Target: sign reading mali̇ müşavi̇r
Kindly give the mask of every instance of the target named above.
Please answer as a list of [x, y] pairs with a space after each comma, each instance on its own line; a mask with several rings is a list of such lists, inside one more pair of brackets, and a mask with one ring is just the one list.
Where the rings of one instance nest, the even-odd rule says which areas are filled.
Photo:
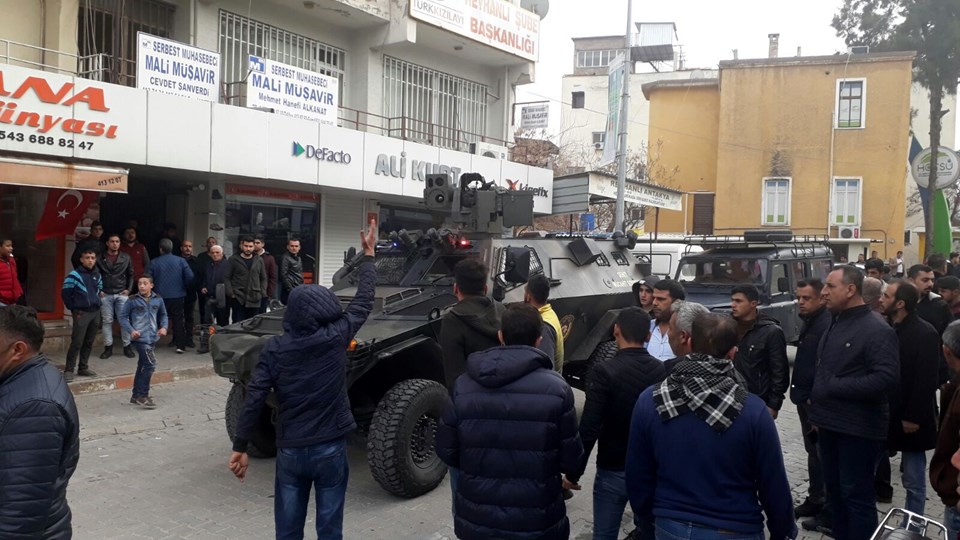
[[324, 124], [336, 126], [338, 118], [338, 105], [339, 83], [336, 78], [251, 55], [249, 59], [246, 87], [247, 95], [246, 107], [271, 109], [276, 113], [291, 117], [316, 121]]
[[220, 84], [220, 54], [141, 32], [137, 33], [137, 88], [168, 94], [212, 102], [219, 102]]

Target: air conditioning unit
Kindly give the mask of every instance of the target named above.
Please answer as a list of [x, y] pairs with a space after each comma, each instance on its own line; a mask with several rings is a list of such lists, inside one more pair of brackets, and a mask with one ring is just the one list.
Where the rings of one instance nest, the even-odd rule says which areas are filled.
[[839, 238], [844, 239], [860, 239], [860, 228], [858, 227], [843, 226], [839, 228]]
[[498, 159], [507, 159], [508, 152], [508, 148], [499, 145], [477, 141], [470, 143], [469, 148], [471, 154]]
[[595, 142], [594, 145], [595, 150], [600, 151], [602, 151], [604, 148], [604, 143], [602, 142]]

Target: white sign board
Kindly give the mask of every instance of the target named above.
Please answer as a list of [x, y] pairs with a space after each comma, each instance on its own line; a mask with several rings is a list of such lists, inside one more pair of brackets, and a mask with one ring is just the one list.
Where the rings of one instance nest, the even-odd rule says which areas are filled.
[[328, 125], [337, 125], [339, 84], [337, 79], [323, 74], [280, 63], [264, 58], [250, 55], [248, 67], [250, 72], [246, 82], [247, 100], [246, 107], [268, 109], [272, 109], [275, 113], [302, 119], [312, 120]]
[[521, 107], [521, 115], [520, 128], [526, 130], [547, 129], [549, 121], [549, 103], [540, 103], [527, 105]]
[[[943, 189], [955, 183], [960, 177], [960, 158], [957, 153], [947, 147], [941, 146], [937, 156], [937, 175], [935, 185], [931, 188], [936, 190]], [[911, 164], [912, 176], [919, 187], [928, 188], [931, 167], [932, 155], [931, 148], [926, 148], [916, 156]]]
[[417, 19], [533, 62], [538, 61], [539, 49], [539, 16], [503, 0], [410, 0], [410, 17]]
[[621, 112], [622, 98], [625, 80], [626, 64], [624, 55], [620, 52], [609, 65], [608, 80], [608, 110], [603, 151], [598, 167], [604, 167], [613, 163], [616, 159], [619, 150], [618, 144], [621, 127]]
[[[624, 201], [629, 203], [662, 208], [669, 210], [682, 210], [682, 194], [677, 192], [650, 185], [634, 182], [626, 182]], [[592, 174], [590, 175], [589, 194], [612, 199], [616, 199], [617, 193], [617, 178]]]
[[219, 103], [220, 79], [220, 54], [140, 32], [137, 33], [137, 88], [168, 94]]

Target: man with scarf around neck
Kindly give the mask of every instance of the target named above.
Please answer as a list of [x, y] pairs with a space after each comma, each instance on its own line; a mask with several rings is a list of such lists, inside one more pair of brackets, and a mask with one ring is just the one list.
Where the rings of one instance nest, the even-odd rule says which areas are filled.
[[890, 414], [888, 400], [899, 381], [899, 359], [897, 333], [863, 301], [862, 292], [864, 277], [860, 270], [852, 266], [841, 266], [828, 275], [825, 288], [826, 307], [834, 316], [831, 326], [821, 339], [818, 348], [818, 361], [808, 409], [811, 424], [816, 427], [819, 451], [829, 505], [833, 514], [833, 531], [836, 538], [846, 540], [867, 540], [877, 526], [876, 496], [874, 486], [874, 478], [881, 451], [886, 441]]
[[737, 334], [735, 321], [725, 315], [706, 313], [695, 316], [691, 336], [693, 352], [675, 364], [670, 374], [662, 383], [650, 387], [641, 394], [633, 411], [625, 472], [628, 495], [635, 515], [655, 518], [656, 538], [691, 539], [762, 540], [765, 514], [771, 539], [779, 540], [796, 537], [791, 493], [775, 423], [763, 400], [749, 393], [730, 360], [736, 351]]

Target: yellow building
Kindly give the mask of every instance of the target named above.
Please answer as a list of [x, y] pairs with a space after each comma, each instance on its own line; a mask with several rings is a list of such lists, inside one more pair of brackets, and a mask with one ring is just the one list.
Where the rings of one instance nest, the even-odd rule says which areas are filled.
[[905, 176], [909, 148], [912, 51], [815, 57], [776, 58], [720, 62], [720, 79], [657, 82], [642, 86], [651, 106], [649, 131], [652, 181], [686, 192], [683, 212], [661, 211], [660, 232], [737, 235], [748, 229], [791, 229], [797, 234], [829, 235], [836, 253], [855, 259], [858, 252], [888, 258], [903, 248]]

